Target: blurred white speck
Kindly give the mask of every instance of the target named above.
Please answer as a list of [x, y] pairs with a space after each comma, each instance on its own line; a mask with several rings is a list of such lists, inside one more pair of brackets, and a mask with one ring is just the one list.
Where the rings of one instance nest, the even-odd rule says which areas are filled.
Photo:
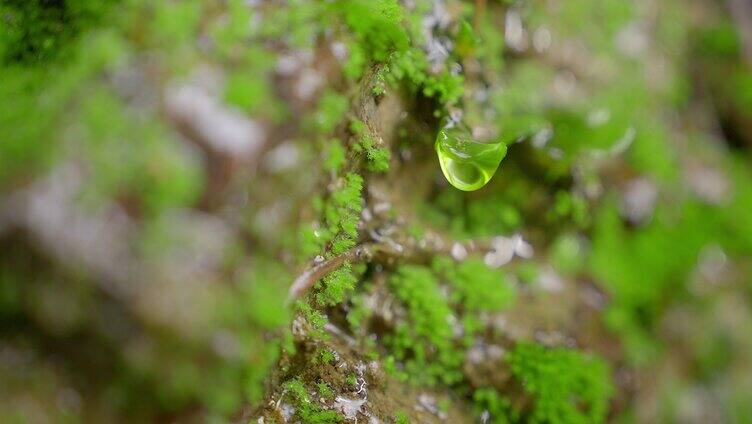
[[516, 255], [523, 258], [531, 258], [534, 252], [532, 246], [528, 243], [519, 234], [515, 234], [510, 237], [499, 236], [492, 239], [492, 249], [484, 256], [484, 261], [489, 267], [498, 268], [508, 263]]
[[299, 150], [295, 144], [287, 140], [286, 142], [282, 143], [267, 154], [265, 164], [268, 169], [273, 172], [278, 172], [295, 168], [300, 159], [300, 154]]
[[695, 166], [690, 169], [686, 175], [689, 184], [695, 194], [702, 200], [712, 204], [720, 204], [728, 197], [729, 189], [729, 183], [725, 176], [716, 170], [709, 167], [701, 166]]
[[514, 247], [510, 240], [504, 237], [497, 237], [494, 241], [492, 250], [487, 253], [484, 257], [484, 261], [487, 266], [494, 268], [500, 267], [508, 263], [514, 257]]
[[473, 364], [479, 364], [483, 361], [485, 357], [484, 352], [482, 346], [474, 346], [467, 351], [466, 357], [469, 362]]
[[226, 358], [236, 358], [240, 351], [240, 345], [237, 339], [230, 331], [224, 330], [215, 332], [212, 342], [212, 346], [215, 352], [220, 356]]
[[302, 72], [295, 86], [295, 93], [297, 97], [303, 100], [308, 100], [314, 95], [317, 89], [323, 85], [325, 79], [315, 69], [309, 68], [305, 68]]
[[347, 419], [355, 419], [358, 412], [361, 412], [361, 408], [365, 403], [367, 399], [350, 399], [340, 396], [336, 396], [334, 407], [338, 409], [344, 414]]
[[553, 94], [561, 101], [566, 101], [572, 98], [576, 92], [577, 86], [577, 79], [574, 73], [568, 70], [558, 72], [555, 74], [553, 82]]
[[[454, 337], [458, 338], [462, 337], [465, 333], [464, 327], [457, 317], [453, 315], [448, 315], [446, 319], [447, 323], [452, 327]], [[442, 294], [446, 295], [444, 296], [449, 296], [448, 290]]]
[[553, 292], [557, 292], [563, 290], [564, 284], [561, 278], [555, 271], [551, 266], [546, 266], [539, 275], [538, 279], [538, 283], [541, 288], [547, 291]]
[[562, 149], [554, 147], [548, 149], [548, 153], [551, 158], [555, 160], [560, 160], [564, 157], [564, 153]]
[[634, 58], [639, 57], [645, 53], [649, 44], [649, 36], [647, 26], [641, 22], [632, 22], [624, 27], [617, 33], [615, 43], [618, 50], [627, 56]]
[[590, 127], [595, 127], [600, 126], [607, 123], [610, 119], [610, 111], [605, 108], [600, 108], [590, 112], [587, 117], [587, 122]]
[[377, 214], [382, 214], [388, 212], [391, 208], [391, 204], [387, 202], [381, 202], [374, 205], [373, 212]]
[[626, 131], [623, 137], [616, 141], [616, 142], [611, 148], [609, 152], [610, 156], [616, 156], [620, 155], [626, 151], [630, 147], [633, 142], [635, 138], [637, 133], [635, 128], [630, 126]]
[[366, 207], [367, 208], [363, 208], [363, 210], [361, 214], [363, 221], [367, 222], [372, 220], [373, 219], [373, 215], [370, 209]]
[[276, 68], [277, 72], [281, 75], [287, 76], [291, 75], [297, 71], [301, 66], [300, 60], [296, 56], [291, 54], [285, 55], [280, 55], [277, 60], [277, 64]]
[[550, 48], [552, 40], [551, 32], [545, 27], [540, 27], [534, 32], [533, 37], [533, 48], [540, 53], [544, 52]]
[[505, 27], [504, 34], [506, 43], [513, 49], [517, 51], [523, 51], [527, 49], [528, 43], [526, 36], [526, 32], [523, 26], [520, 14], [514, 10], [509, 10], [506, 15], [505, 20]]
[[280, 409], [281, 414], [285, 421], [285, 422], [289, 422], [294, 415], [296, 411], [296, 409], [291, 405], [286, 403], [282, 403], [279, 409]]
[[331, 44], [331, 50], [333, 55], [340, 61], [344, 61], [348, 56], [348, 50], [346, 44], [342, 42], [335, 42]]
[[652, 216], [658, 196], [658, 190], [654, 183], [645, 178], [638, 178], [629, 182], [625, 189], [620, 206], [620, 211], [623, 217], [633, 224], [643, 223], [649, 220]]
[[449, 40], [441, 39], [437, 37], [431, 37], [427, 42], [426, 48], [428, 61], [434, 66], [434, 70], [438, 71], [440, 67], [445, 61], [449, 54], [451, 47], [451, 43]]
[[465, 247], [461, 244], [456, 242], [457, 243], [454, 243], [451, 249], [451, 254], [454, 259], [459, 261], [463, 260], [467, 257], [468, 253]]
[[705, 279], [713, 283], [720, 283], [728, 262], [727, 255], [721, 247], [717, 245], [711, 245], [700, 252], [698, 260], [698, 267], [701, 274]]
[[214, 150], [233, 155], [244, 156], [249, 156], [256, 152], [263, 142], [265, 137], [265, 132], [262, 126], [249, 118], [239, 110], [228, 108], [212, 93], [210, 88], [205, 85], [191, 83], [179, 85], [174, 85], [167, 89], [165, 97], [165, 103], [169, 114], [184, 125], [189, 126], [200, 135], [201, 139], [206, 141]]
[[442, 411], [438, 408], [436, 399], [433, 396], [423, 393], [418, 396], [418, 404], [414, 406], [417, 411], [422, 411], [430, 413], [437, 416], [438, 418], [442, 420], [446, 419], [446, 413]]
[[540, 149], [546, 146], [547, 143], [553, 138], [554, 132], [550, 125], [540, 130], [532, 137], [531, 142], [534, 147]]
[[528, 243], [524, 240], [520, 234], [515, 234], [512, 238], [514, 245], [514, 251], [516, 255], [522, 258], [527, 259], [532, 257], [534, 253], [533, 247]]

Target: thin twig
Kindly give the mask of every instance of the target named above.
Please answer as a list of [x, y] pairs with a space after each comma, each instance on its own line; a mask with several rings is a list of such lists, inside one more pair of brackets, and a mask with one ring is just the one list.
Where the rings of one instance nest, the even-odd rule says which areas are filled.
[[344, 264], [346, 261], [355, 262], [365, 259], [369, 254], [369, 244], [357, 246], [341, 254], [323, 262], [319, 263], [308, 269], [296, 278], [289, 290], [287, 302], [288, 304], [300, 297], [312, 287], [316, 282]]
[[380, 240], [376, 242], [363, 243], [337, 256], [317, 264], [306, 270], [295, 279], [289, 290], [287, 302], [288, 305], [302, 296], [315, 285], [317, 281], [326, 276], [347, 262], [353, 263], [358, 262], [368, 262], [375, 258], [379, 261], [397, 260], [411, 262], [429, 260], [433, 256], [451, 254], [453, 246], [459, 245], [465, 253], [471, 253], [488, 251], [492, 249], [492, 239], [472, 240], [463, 242], [449, 241], [443, 240], [433, 233], [431, 237], [427, 237], [419, 241], [413, 239], [395, 247], [396, 243], [391, 240]]

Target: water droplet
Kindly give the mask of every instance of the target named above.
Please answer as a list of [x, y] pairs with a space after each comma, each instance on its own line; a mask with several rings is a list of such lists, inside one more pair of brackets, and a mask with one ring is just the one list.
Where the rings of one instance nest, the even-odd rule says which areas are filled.
[[490, 142], [483, 142], [475, 140], [467, 128], [458, 123], [452, 123], [439, 131], [435, 146], [442, 171], [448, 182], [458, 189], [465, 191], [473, 191], [481, 188], [492, 178], [507, 151], [507, 145], [500, 141]]

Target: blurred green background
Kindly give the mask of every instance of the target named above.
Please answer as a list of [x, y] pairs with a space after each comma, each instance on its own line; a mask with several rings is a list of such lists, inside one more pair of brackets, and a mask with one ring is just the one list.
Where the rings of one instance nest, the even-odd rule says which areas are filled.
[[[752, 3], [744, 0], [283, 0], [0, 0], [0, 417], [3, 422], [382, 422], [603, 422], [752, 423]], [[433, 146], [441, 117], [459, 113], [477, 138], [504, 140], [510, 150], [490, 184], [476, 192], [458, 192], [443, 179]], [[289, 287], [304, 270], [337, 257], [346, 260], [295, 303], [287, 301]], [[355, 245], [374, 250], [365, 259], [346, 256]], [[375, 363], [381, 378], [359, 371], [355, 363]], [[361, 377], [372, 391], [362, 403]], [[339, 360], [352, 371], [335, 371]]]

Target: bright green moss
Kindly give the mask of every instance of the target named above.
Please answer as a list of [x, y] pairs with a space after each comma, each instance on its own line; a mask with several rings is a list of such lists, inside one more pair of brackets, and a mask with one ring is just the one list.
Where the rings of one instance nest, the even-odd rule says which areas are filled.
[[395, 415], [395, 424], [410, 424], [411, 422], [408, 415], [403, 411], [398, 411]]
[[243, 70], [241, 71], [232, 73], [228, 77], [225, 89], [225, 99], [228, 104], [235, 106], [252, 113], [258, 110], [261, 105], [267, 106], [265, 100], [270, 97], [270, 88], [267, 80], [263, 75], [259, 75]]
[[296, 309], [306, 321], [308, 323], [309, 327], [308, 331], [311, 338], [316, 339], [325, 339], [329, 336], [324, 327], [328, 322], [327, 316], [312, 306], [308, 301], [302, 300], [296, 302]]
[[344, 19], [365, 53], [376, 62], [385, 62], [393, 52], [403, 51], [408, 47], [409, 41], [406, 32], [401, 23], [403, 16], [402, 6], [398, 4], [396, 0], [375, 0], [371, 1], [359, 0], [352, 0], [347, 2], [339, 1], [332, 5], [334, 9], [343, 14]]
[[313, 125], [316, 131], [321, 134], [328, 135], [332, 133], [337, 125], [342, 121], [349, 106], [347, 97], [330, 90], [323, 93], [319, 100], [316, 110], [313, 115]]
[[357, 377], [356, 375], [351, 373], [346, 378], [346, 382], [349, 386], [354, 387], [357, 385]]
[[436, 278], [429, 268], [403, 264], [390, 279], [390, 287], [396, 296], [405, 306], [407, 313], [406, 321], [398, 323], [393, 334], [388, 337], [387, 343], [397, 360], [401, 361], [406, 374], [414, 383], [435, 384], [439, 383], [450, 385], [461, 381], [462, 375], [459, 369], [463, 359], [462, 351], [455, 348], [454, 333], [450, 320], [453, 315], [447, 301], [442, 295]]
[[[323, 213], [326, 229], [304, 229], [300, 235], [302, 252], [312, 254], [322, 247], [327, 246], [326, 256], [333, 257], [344, 253], [355, 246], [358, 235], [358, 226], [362, 205], [361, 193], [363, 180], [358, 174], [349, 173], [340, 180], [341, 185], [339, 189], [335, 190], [323, 207]], [[321, 306], [334, 305], [343, 301], [356, 285], [357, 279], [349, 262], [345, 262], [341, 267], [331, 272], [316, 284], [315, 297], [317, 304]]]
[[364, 153], [367, 159], [366, 168], [371, 171], [378, 172], [386, 172], [389, 168], [389, 162], [391, 155], [389, 150], [377, 146], [373, 137], [366, 132], [365, 124], [361, 121], [357, 120], [352, 122], [350, 126], [351, 130], [357, 137], [357, 141], [353, 148], [356, 153]]
[[296, 401], [297, 409], [295, 413], [305, 424], [328, 424], [339, 423], [343, 421], [344, 417], [336, 411], [325, 410], [309, 397], [308, 391], [303, 382], [298, 379], [294, 379], [285, 383], [285, 387], [290, 396]]
[[440, 106], [452, 105], [458, 102], [462, 95], [464, 78], [460, 75], [455, 75], [445, 71], [435, 75], [428, 73], [429, 64], [424, 52], [420, 49], [412, 48], [404, 52], [394, 55], [388, 66], [388, 71], [385, 76], [385, 80], [394, 85], [403, 82], [413, 93], [420, 93], [427, 97], [436, 99]]
[[350, 263], [345, 263], [339, 268], [335, 270], [322, 279], [317, 286], [318, 291], [316, 294], [316, 299], [317, 303], [324, 306], [335, 305], [342, 302], [349, 293], [354, 289], [357, 279], [353, 272], [352, 267]]
[[338, 139], [332, 139], [325, 143], [324, 142], [325, 156], [323, 164], [323, 169], [330, 172], [337, 173], [342, 169], [346, 162], [346, 153], [341, 141]]
[[[361, 192], [363, 184], [363, 179], [357, 174], [353, 173], [349, 173], [344, 177], [344, 186], [333, 193], [325, 209], [325, 217], [327, 225], [332, 233], [340, 234], [345, 238], [352, 241], [357, 237], [357, 227], [362, 207], [361, 202]], [[333, 250], [332, 254], [341, 254], [344, 250]]]
[[369, 318], [373, 314], [373, 310], [367, 305], [363, 294], [353, 296], [350, 308], [347, 314], [347, 320], [350, 327], [356, 331], [361, 328], [362, 323]]
[[316, 362], [320, 364], [328, 364], [333, 363], [336, 359], [336, 358], [332, 350], [326, 348], [322, 348], [324, 349], [321, 349], [318, 355], [317, 354]]
[[533, 398], [533, 405], [530, 411], [523, 412], [528, 422], [537, 423], [593, 423], [604, 422], [608, 411], [609, 401], [614, 392], [610, 368], [607, 362], [597, 357], [574, 350], [563, 348], [550, 349], [533, 343], [520, 343], [505, 357], [515, 377], [521, 384], [524, 391]]
[[359, 141], [358, 147], [365, 152], [368, 160], [366, 167], [369, 170], [376, 172], [385, 172], [389, 169], [390, 151], [384, 148], [380, 148], [376, 146], [373, 138], [367, 135], [363, 135]]
[[490, 424], [505, 424], [519, 421], [519, 413], [514, 410], [509, 399], [500, 395], [498, 391], [492, 388], [481, 388], [473, 391], [473, 398], [475, 415], [480, 418], [487, 412]]
[[450, 257], [436, 257], [432, 267], [452, 284], [451, 300], [456, 307], [463, 312], [462, 321], [468, 343], [472, 342], [471, 338], [485, 327], [478, 317], [480, 313], [501, 311], [511, 306], [516, 298], [516, 288], [502, 271], [490, 268], [480, 259], [471, 258], [456, 264]]
[[[252, 8], [248, 7], [248, 4], [242, 0], [230, 0], [226, 2], [226, 9], [225, 14], [222, 19], [217, 20], [213, 29], [212, 34], [215, 47], [223, 57], [230, 58], [238, 54], [243, 48], [247, 41], [253, 34], [253, 26], [250, 25], [252, 18]], [[272, 62], [257, 61], [257, 65], [264, 66], [269, 66]]]
[[479, 258], [470, 258], [456, 264], [448, 258], [438, 258], [434, 265], [435, 269], [442, 271], [453, 287], [451, 298], [469, 312], [493, 312], [505, 309], [512, 305], [516, 297], [516, 289], [507, 276], [500, 270], [490, 268]]
[[319, 382], [316, 386], [318, 392], [320, 396], [324, 398], [329, 400], [333, 400], [335, 398], [335, 394], [331, 387], [326, 383], [324, 382]]
[[576, 234], [563, 234], [554, 241], [549, 252], [549, 260], [557, 271], [565, 275], [575, 275], [583, 269], [586, 255], [584, 243]]

